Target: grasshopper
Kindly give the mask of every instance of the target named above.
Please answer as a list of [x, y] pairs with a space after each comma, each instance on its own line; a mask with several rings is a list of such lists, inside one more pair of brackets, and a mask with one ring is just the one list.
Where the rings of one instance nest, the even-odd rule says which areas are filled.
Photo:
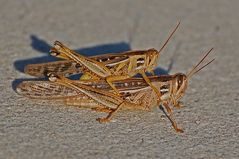
[[[147, 56], [147, 61], [149, 57], [150, 59], [151, 57], [151, 62], [146, 64], [152, 68], [148, 70], [153, 73], [153, 69], [157, 67], [157, 61], [159, 57], [159, 53], [162, 51], [169, 41], [178, 28], [180, 24], [179, 22], [177, 25], [163, 45], [159, 51], [158, 51], [154, 49], [144, 50], [135, 50], [118, 53], [103, 54], [101, 55], [87, 57], [95, 61], [100, 62], [110, 69], [114, 71], [115, 68], [119, 67], [119, 65], [125, 65], [129, 64], [128, 61], [130, 61], [131, 62], [134, 57], [141, 56], [145, 58], [138, 58], [137, 61], [137, 66], [141, 64], [144, 64], [146, 59], [145, 56]], [[52, 72], [58, 75], [69, 76], [69, 75], [82, 73], [82, 64], [67, 60], [61, 60], [59, 61], [36, 64], [31, 64], [27, 65], [24, 69], [24, 72], [30, 75], [38, 77], [44, 77], [48, 74], [46, 73]], [[154, 55], [154, 51], [157, 51], [156, 55]], [[76, 56], [81, 56], [78, 54], [76, 54]], [[123, 70], [126, 71], [128, 70]], [[82, 77], [85, 78], [87, 77]]]
[[72, 50], [68, 48], [58, 41], [55, 42], [54, 46], [51, 50], [51, 55], [61, 58], [66, 59], [65, 61], [59, 61], [50, 63], [29, 65], [25, 68], [25, 72], [30, 74], [37, 75], [47, 74], [48, 72], [52, 72], [58, 74], [56, 75], [66, 74], [67, 72], [74, 73], [74, 72], [79, 73], [79, 67], [83, 73], [80, 80], [89, 79], [105, 79], [107, 82], [118, 95], [120, 93], [112, 83], [113, 81], [126, 79], [132, 77], [137, 74], [141, 74], [144, 79], [152, 88], [157, 94], [160, 98], [160, 92], [152, 85], [145, 72], [153, 73], [153, 70], [157, 67], [157, 63], [160, 53], [166, 45], [177, 29], [180, 23], [178, 23], [174, 30], [171, 33], [169, 37], [159, 51], [155, 49], [144, 50], [140, 50], [124, 52], [119, 54], [109, 54], [91, 57], [86, 57], [76, 53]]
[[[76, 81], [70, 80], [62, 76], [56, 75], [51, 73], [48, 79], [52, 82], [44, 81], [26, 81], [20, 84], [17, 88], [17, 92], [22, 95], [32, 98], [41, 99], [55, 99], [62, 100], [68, 105], [76, 105], [82, 107], [91, 108], [96, 111], [105, 112], [109, 113], [107, 117], [96, 119], [100, 122], [107, 122], [111, 120], [113, 116], [121, 109], [135, 109], [152, 110], [152, 107], [157, 106], [157, 95], [151, 88], [144, 80], [143, 78], [133, 78], [116, 81], [115, 80], [114, 84], [121, 94], [121, 96], [116, 95], [112, 93], [111, 87], [103, 80], [95, 81], [97, 80]], [[160, 99], [162, 105], [166, 109], [169, 118], [172, 123], [173, 128], [178, 132], [183, 132], [183, 130], [177, 126], [177, 124], [173, 116], [173, 112], [169, 105], [172, 105], [178, 108], [182, 107], [180, 100], [184, 95], [187, 88], [189, 79], [195, 74], [204, 68], [216, 59], [213, 59], [204, 65], [200, 67], [200, 65], [210, 53], [212, 50], [211, 48], [196, 65], [187, 74], [179, 73], [173, 75], [169, 75], [153, 76], [148, 79], [154, 84], [161, 94]]]

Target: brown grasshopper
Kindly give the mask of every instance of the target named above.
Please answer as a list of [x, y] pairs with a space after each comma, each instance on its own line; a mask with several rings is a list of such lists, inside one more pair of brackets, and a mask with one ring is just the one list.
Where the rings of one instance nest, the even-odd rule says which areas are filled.
[[[153, 86], [148, 78], [144, 72], [149, 72], [153, 73], [153, 70], [157, 67], [157, 63], [160, 53], [166, 45], [172, 36], [179, 26], [179, 22], [175, 28], [159, 51], [155, 50], [156, 49], [142, 50], [130, 51], [118, 54], [109, 54], [92, 57], [86, 57], [76, 53], [72, 50], [68, 48], [61, 43], [57, 41], [55, 42], [54, 46], [51, 50], [51, 55], [65, 59], [67, 61], [62, 61], [50, 63], [29, 65], [26, 67], [25, 72], [31, 74], [36, 75], [40, 75], [34, 72], [42, 72], [39, 74], [51, 72], [59, 75], [64, 74], [68, 72], [72, 73], [76, 72], [79, 73], [79, 67], [83, 73], [83, 76], [81, 76], [81, 80], [84, 79], [105, 79], [107, 82], [113, 89], [118, 95], [120, 93], [112, 83], [113, 81], [126, 79], [134, 76], [139, 73], [158, 95], [159, 96], [161, 95], [159, 91]], [[54, 66], [58, 66], [58, 68], [54, 68]], [[50, 67], [53, 66], [53, 69]]]
[[[91, 108], [97, 111], [110, 113], [107, 117], [96, 119], [100, 122], [106, 122], [110, 121], [114, 114], [121, 109], [137, 109], [150, 110], [157, 105], [157, 95], [145, 81], [141, 78], [132, 78], [124, 80], [116, 81], [115, 80], [114, 84], [121, 94], [121, 96], [115, 95], [105, 81], [99, 80], [74, 81], [58, 75], [50, 74], [48, 79], [52, 82], [42, 81], [26, 81], [20, 84], [17, 88], [17, 92], [22, 95], [32, 98], [43, 99], [53, 99], [64, 100], [65, 104], [70, 105], [77, 105], [81, 107]], [[183, 130], [178, 127], [176, 122], [174, 119], [172, 109], [170, 108], [170, 104], [176, 107], [180, 108], [181, 106], [179, 101], [183, 96], [187, 88], [188, 82], [191, 77], [195, 74], [214, 61], [214, 59], [199, 68], [199, 66], [209, 54], [213, 50], [211, 49], [198, 63], [198, 64], [190, 70], [188, 74], [178, 73], [174, 75], [169, 75], [155, 76], [149, 77], [149, 79], [161, 93], [160, 99], [161, 103], [166, 109], [169, 118], [174, 128], [178, 132], [183, 132]]]
[[[137, 59], [137, 67], [138, 65], [147, 63], [147, 65], [151, 67], [148, 72], [153, 72], [153, 71], [157, 66], [157, 61], [159, 57], [159, 53], [162, 51], [169, 41], [178, 28], [180, 24], [179, 22], [177, 25], [163, 45], [159, 51], [155, 50], [156, 49], [142, 50], [136, 50], [128, 51], [120, 53], [115, 53], [105, 54], [94, 56], [86, 57], [101, 63], [113, 71], [121, 65], [125, 65], [129, 64], [129, 60], [131, 64], [132, 63], [133, 59]], [[59, 61], [36, 64], [31, 64], [27, 65], [24, 69], [24, 72], [30, 75], [38, 77], [45, 77], [48, 73], [52, 72], [58, 75], [68, 76], [69, 75], [75, 74], [82, 73], [82, 64], [77, 63], [73, 61], [67, 60], [61, 60]], [[137, 58], [137, 56], [141, 56], [144, 58]], [[149, 62], [149, 58], [151, 58], [152, 57], [150, 64]], [[153, 53], [157, 51], [156, 55]], [[76, 56], [81, 56], [78, 54], [76, 54]], [[147, 62], [144, 61], [147, 59]], [[147, 56], [147, 58], [144, 57]], [[126, 71], [128, 70], [123, 70]]]

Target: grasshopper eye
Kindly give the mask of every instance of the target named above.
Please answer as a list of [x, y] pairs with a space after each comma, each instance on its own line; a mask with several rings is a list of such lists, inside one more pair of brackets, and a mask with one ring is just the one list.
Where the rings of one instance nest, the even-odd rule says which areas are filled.
[[60, 53], [54, 48], [53, 47], [50, 51], [50, 55], [53, 56], [58, 56]]
[[179, 90], [181, 86], [182, 86], [184, 78], [183, 80], [183, 76], [179, 76], [177, 83], [178, 83], [178, 88]]
[[179, 91], [180, 89], [180, 92], [184, 91], [186, 88], [187, 83], [187, 79], [186, 75], [182, 74], [180, 74], [179, 76], [178, 74], [177, 81], [177, 90]]
[[50, 55], [53, 56], [58, 56], [60, 54], [57, 52], [50, 52]]

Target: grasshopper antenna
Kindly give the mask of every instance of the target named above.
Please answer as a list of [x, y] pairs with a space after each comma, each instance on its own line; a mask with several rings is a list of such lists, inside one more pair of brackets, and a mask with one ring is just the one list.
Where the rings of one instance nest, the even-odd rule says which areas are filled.
[[161, 52], [165, 47], [171, 38], [178, 28], [180, 24], [180, 23], [179, 21], [175, 28], [171, 33], [168, 38], [158, 52]]
[[187, 74], [188, 79], [189, 78], [193, 76], [193, 75], [197, 73], [204, 68], [214, 61], [216, 59], [213, 59], [198, 69], [197, 68], [205, 59], [211, 52], [213, 49], [212, 47], [204, 56], [198, 63], [197, 65], [193, 67], [191, 71], [188, 73]]

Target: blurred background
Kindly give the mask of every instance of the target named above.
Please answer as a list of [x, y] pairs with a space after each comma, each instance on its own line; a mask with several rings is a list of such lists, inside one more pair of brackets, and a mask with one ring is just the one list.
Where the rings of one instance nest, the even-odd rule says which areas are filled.
[[[238, 104], [239, 89], [238, 82], [239, 78], [238, 67], [239, 22], [238, 17], [239, 1], [235, 0], [183, 0], [179, 1], [141, 0], [134, 1], [130, 0], [113, 1], [101, 0], [80, 1], [74, 0], [55, 0], [51, 1], [45, 0], [14, 0], [10, 1], [0, 0], [0, 89], [0, 158], [115, 158], [238, 158], [239, 111]], [[49, 50], [55, 40], [59, 40], [75, 50], [85, 55], [93, 55], [139, 49], [160, 48], [179, 20], [181, 25], [161, 55], [158, 69], [161, 73], [170, 74], [187, 71], [201, 58], [203, 53], [212, 47], [216, 48], [211, 56], [217, 60], [192, 79], [184, 99], [185, 107], [179, 110], [175, 110], [175, 115], [179, 125], [185, 129], [185, 133], [181, 135], [174, 133], [169, 122], [160, 118], [163, 113], [159, 110], [152, 112], [123, 112], [118, 114], [114, 122], [106, 124], [99, 124], [95, 120], [101, 114], [82, 109], [40, 101], [29, 100], [16, 94], [14, 88], [19, 80], [33, 78], [23, 73], [23, 69], [26, 64], [53, 61], [57, 59], [49, 56]]]

